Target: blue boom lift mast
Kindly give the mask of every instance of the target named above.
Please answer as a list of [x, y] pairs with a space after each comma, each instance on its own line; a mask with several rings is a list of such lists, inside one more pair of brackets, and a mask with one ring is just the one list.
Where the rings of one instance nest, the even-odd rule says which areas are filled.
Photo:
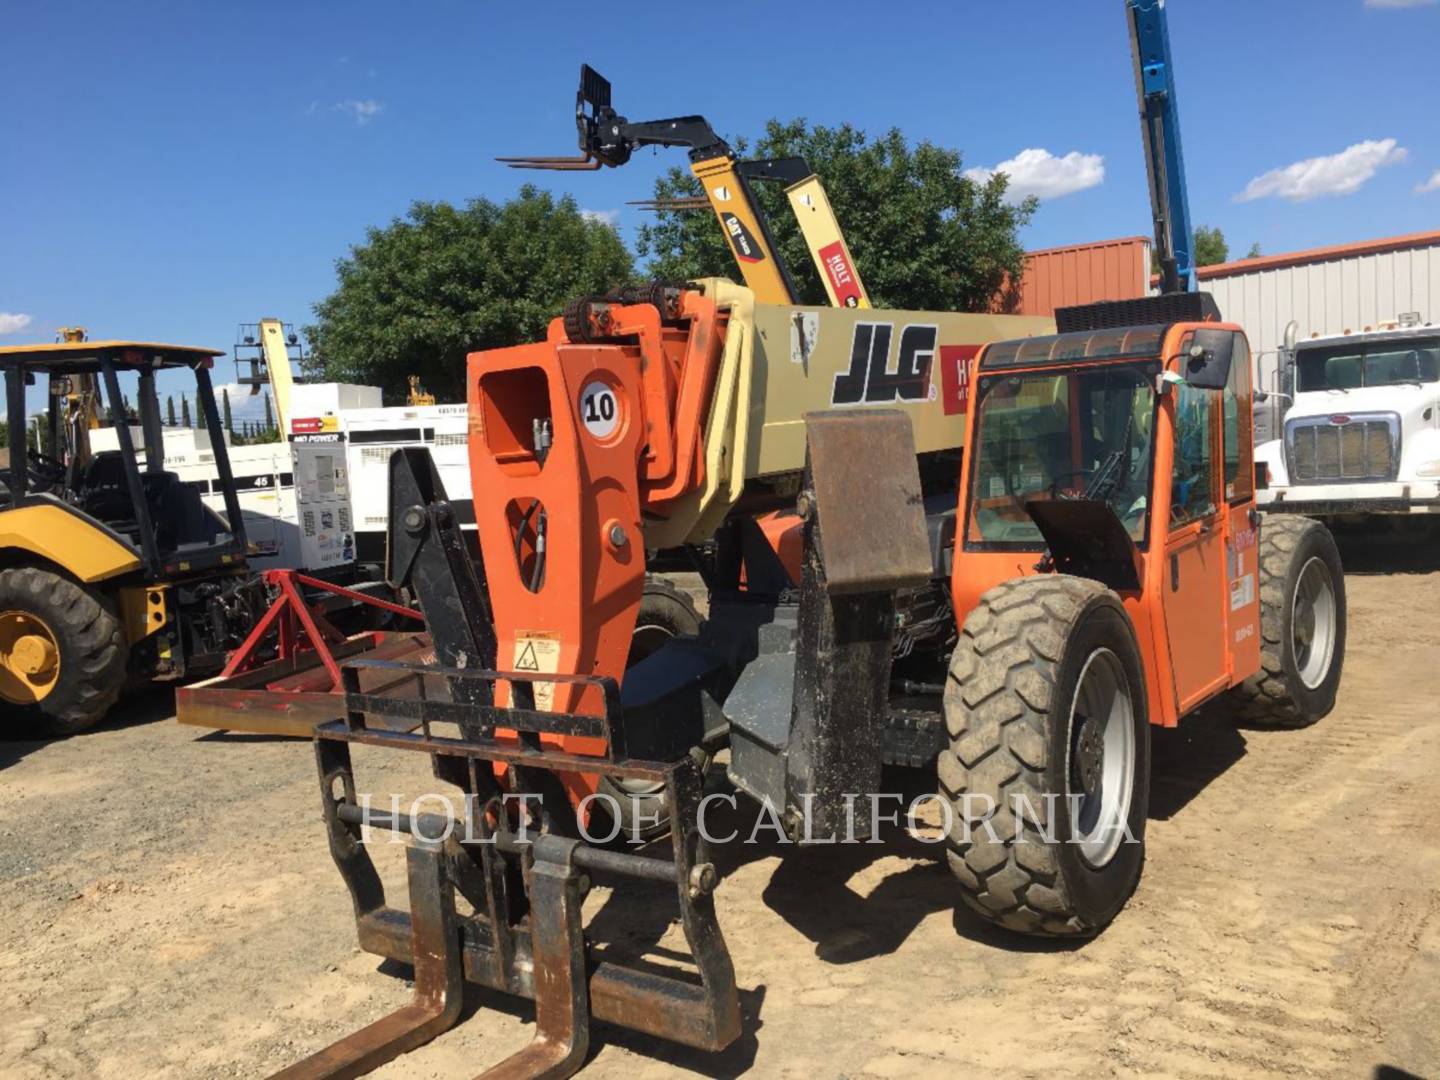
[[1165, 0], [1125, 0], [1139, 103], [1162, 293], [1196, 291], [1193, 229], [1189, 209], [1180, 132], [1176, 87], [1165, 10]]

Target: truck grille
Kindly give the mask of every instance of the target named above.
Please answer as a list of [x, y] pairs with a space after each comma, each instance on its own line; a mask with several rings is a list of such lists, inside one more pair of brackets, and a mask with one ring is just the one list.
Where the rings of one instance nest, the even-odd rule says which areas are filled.
[[1398, 417], [1392, 414], [1353, 417], [1343, 416], [1305, 418], [1286, 423], [1286, 448], [1291, 481], [1297, 483], [1394, 480], [1398, 472], [1400, 443]]

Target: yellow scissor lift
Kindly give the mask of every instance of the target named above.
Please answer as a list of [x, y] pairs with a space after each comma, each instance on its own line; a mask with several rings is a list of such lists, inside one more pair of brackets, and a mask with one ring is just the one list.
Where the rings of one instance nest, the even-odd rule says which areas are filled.
[[564, 171], [588, 171], [625, 164], [636, 149], [645, 146], [684, 146], [690, 149], [691, 170], [705, 191], [704, 198], [642, 201], [638, 204], [652, 209], [681, 210], [711, 206], [721, 226], [746, 284], [760, 303], [793, 305], [802, 302], [750, 185], [754, 181], [782, 182], [832, 306], [870, 308], [869, 299], [822, 184], [802, 157], [742, 161], [701, 115], [631, 123], [611, 107], [611, 83], [588, 66], [582, 64], [576, 109], [580, 156], [499, 158], [516, 168]]

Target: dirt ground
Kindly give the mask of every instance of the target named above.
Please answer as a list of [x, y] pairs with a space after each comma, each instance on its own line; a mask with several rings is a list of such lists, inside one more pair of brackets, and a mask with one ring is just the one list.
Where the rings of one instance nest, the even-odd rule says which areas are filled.
[[[775, 845], [722, 851], [718, 908], [744, 998], [745, 1034], [727, 1053], [707, 1056], [601, 1026], [587, 1076], [893, 1077], [948, 1074], [1228, 1077], [1256, 1075], [1440, 1076], [1440, 571], [1349, 575], [1350, 648], [1338, 708], [1315, 728], [1297, 732], [1238, 730], [1221, 716], [1203, 715], [1158, 736], [1148, 863], [1137, 895], [1105, 934], [1079, 946], [1011, 939], [960, 912], [938, 851], [917, 843], [825, 850], [780, 858]], [[302, 742], [209, 734], [169, 722], [172, 702], [162, 695], [132, 703], [105, 727], [61, 743], [0, 742], [0, 951], [0, 1075], [7, 1077], [262, 1077], [405, 1002], [407, 971], [357, 951], [350, 904], [325, 848], [310, 746]], [[471, 987], [460, 1026], [376, 1073], [379, 1077], [470, 1077], [530, 1039], [529, 1006]], [[356, 754], [360, 786], [377, 793], [426, 791], [426, 764]], [[599, 889], [589, 905], [637, 935], [667, 930], [645, 897], [627, 912]], [[380, 851], [381, 868], [400, 903], [400, 848]]]

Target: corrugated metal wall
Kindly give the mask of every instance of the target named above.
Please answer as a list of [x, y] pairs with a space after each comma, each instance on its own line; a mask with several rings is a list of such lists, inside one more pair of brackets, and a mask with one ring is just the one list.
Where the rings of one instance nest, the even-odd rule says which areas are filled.
[[1006, 293], [1002, 311], [1014, 314], [1053, 316], [1055, 308], [1104, 300], [1133, 299], [1147, 294], [1150, 274], [1150, 241], [1142, 236], [1028, 252], [1026, 268], [1018, 288]]
[[[1356, 331], [1406, 312], [1419, 312], [1422, 319], [1440, 323], [1440, 239], [1427, 245], [1266, 268], [1267, 259], [1259, 259], [1255, 270], [1230, 272], [1217, 267], [1201, 269], [1201, 288], [1213, 294], [1223, 318], [1243, 325], [1256, 357], [1259, 386], [1276, 388], [1277, 350], [1289, 320], [1298, 320], [1301, 340], [1313, 334], [1341, 333], [1348, 328]], [[1257, 410], [1257, 437], [1272, 438], [1279, 425], [1273, 410]]]

